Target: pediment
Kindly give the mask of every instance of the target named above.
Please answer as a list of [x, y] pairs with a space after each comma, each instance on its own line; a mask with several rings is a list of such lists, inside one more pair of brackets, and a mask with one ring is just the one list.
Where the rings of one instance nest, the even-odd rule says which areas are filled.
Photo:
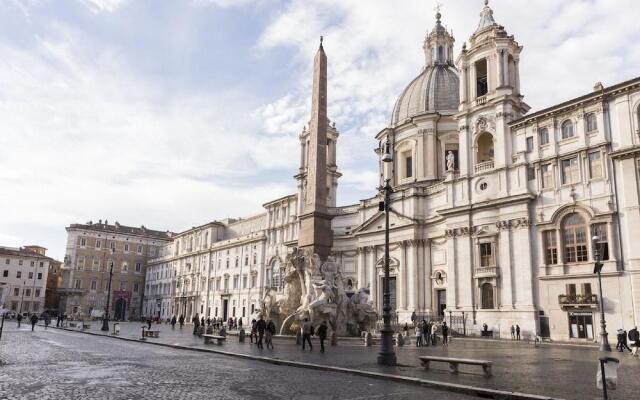
[[[383, 211], [379, 211], [353, 231], [354, 234], [360, 234], [372, 232], [380, 232], [384, 231], [385, 221], [385, 215]], [[412, 225], [415, 221], [408, 217], [391, 210], [389, 217], [389, 223], [391, 230], [399, 227]]]

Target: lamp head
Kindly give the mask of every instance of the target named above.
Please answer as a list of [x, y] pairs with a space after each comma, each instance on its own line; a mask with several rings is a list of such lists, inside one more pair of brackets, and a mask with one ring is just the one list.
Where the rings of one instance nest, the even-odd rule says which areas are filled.
[[599, 236], [595, 235], [592, 237], [592, 241], [595, 242], [599, 240], [600, 240]]
[[382, 157], [382, 161], [385, 162], [391, 162], [392, 160], [392, 156], [390, 152], [390, 145], [389, 138], [387, 138], [387, 139], [384, 146], [384, 151]]

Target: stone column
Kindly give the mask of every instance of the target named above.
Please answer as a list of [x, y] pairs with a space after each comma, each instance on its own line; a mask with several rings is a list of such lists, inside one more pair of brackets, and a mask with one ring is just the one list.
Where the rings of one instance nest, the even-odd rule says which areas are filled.
[[373, 286], [373, 282], [375, 279], [374, 273], [375, 271], [375, 246], [367, 246], [367, 269], [366, 274], [365, 281], [370, 288]]
[[365, 259], [365, 248], [357, 248], [357, 272], [358, 286], [363, 287], [366, 285]]
[[417, 243], [414, 241], [408, 241], [407, 244], [407, 291], [407, 295], [408, 299], [407, 304], [409, 311], [413, 311], [417, 306], [417, 287], [418, 283], [417, 264]]
[[500, 304], [496, 304], [496, 306], [507, 307], [512, 308], [514, 304], [513, 292], [514, 284], [510, 249], [511, 251], [510, 231], [508, 227], [504, 227], [500, 230], [499, 237], [499, 256], [498, 260], [500, 272], [500, 278], [498, 281], [497, 291], [501, 294], [500, 299]]
[[397, 306], [399, 310], [407, 310], [407, 304], [406, 300], [407, 296], [407, 262], [405, 254], [405, 243], [404, 241], [400, 243], [399, 252], [399, 266], [397, 278], [396, 296]]
[[475, 99], [477, 97], [476, 78], [475, 64], [471, 64], [469, 67], [469, 74], [468, 81], [469, 95], [471, 100]]
[[509, 82], [510, 77], [509, 72], [508, 55], [508, 51], [504, 51], [502, 59], [504, 72], [504, 86], [510, 86], [510, 80]]
[[371, 253], [371, 257], [373, 261], [369, 265], [369, 272], [368, 276], [370, 281], [370, 297], [376, 309], [381, 310], [381, 308], [377, 305], [379, 304], [378, 287], [377, 288], [378, 283], [377, 266], [376, 268], [377, 262], [377, 251], [375, 247], [373, 247]]
[[421, 294], [421, 298], [423, 299], [423, 303], [421, 306], [422, 310], [432, 310], [432, 281], [431, 277], [432, 273], [431, 246], [430, 240], [426, 239], [423, 243], [423, 247], [422, 251], [423, 257], [423, 278], [420, 286]]
[[448, 276], [447, 277], [447, 306], [453, 308], [459, 308], [458, 297], [457, 293], [459, 288], [457, 272], [456, 257], [456, 229], [449, 229], [446, 231], [447, 241], [447, 246], [446, 255]]
[[515, 86], [514, 90], [516, 94], [520, 94], [520, 89], [519, 70], [519, 59], [515, 58], [517, 59], [514, 59], [514, 70]]
[[499, 50], [497, 59], [497, 63], [498, 83], [498, 87], [500, 87], [504, 86], [504, 75], [503, 77], [504, 72], [503, 59], [503, 54], [504, 50]]
[[520, 309], [531, 309], [534, 303], [533, 298], [533, 281], [530, 248], [530, 239], [529, 235], [528, 220], [522, 220], [521, 225], [513, 230], [514, 241], [514, 253], [517, 254], [517, 261], [518, 270], [515, 274], [516, 292], [515, 290], [516, 302], [516, 307]]
[[467, 95], [468, 79], [467, 81], [468, 75], [468, 67], [464, 66], [462, 68], [460, 81], [459, 86], [460, 103], [466, 103], [468, 99], [467, 100]]

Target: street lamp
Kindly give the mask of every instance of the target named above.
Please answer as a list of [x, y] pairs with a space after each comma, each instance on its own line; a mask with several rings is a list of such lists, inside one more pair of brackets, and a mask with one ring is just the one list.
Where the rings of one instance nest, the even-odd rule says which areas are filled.
[[602, 289], [601, 274], [601, 270], [603, 265], [600, 261], [600, 255], [598, 247], [598, 242], [599, 238], [597, 235], [592, 237], [595, 261], [594, 266], [594, 273], [597, 273], [598, 277], [599, 290], [600, 304], [600, 322], [601, 330], [600, 335], [601, 337], [599, 350], [602, 352], [611, 352], [611, 347], [608, 341], [608, 334], [606, 331], [606, 325], [604, 309], [604, 305]]
[[[390, 195], [392, 191], [390, 184], [390, 179], [386, 179], [384, 187], [384, 201], [379, 204], [379, 210], [385, 212], [385, 241], [384, 264], [383, 297], [383, 326], [381, 330], [381, 349], [377, 357], [378, 364], [385, 365], [396, 365], [396, 356], [393, 345], [393, 331], [390, 325], [391, 315], [389, 273], [389, 227]], [[393, 161], [390, 149], [389, 139], [387, 138], [384, 148], [384, 152], [381, 159], [385, 164]]]
[[114, 262], [115, 248], [111, 248], [111, 261], [110, 266], [108, 286], [107, 297], [106, 310], [103, 318], [101, 330], [107, 332], [105, 331], [109, 331], [109, 327], [108, 323], [109, 317], [109, 310], [110, 298], [111, 288], [113, 273]]

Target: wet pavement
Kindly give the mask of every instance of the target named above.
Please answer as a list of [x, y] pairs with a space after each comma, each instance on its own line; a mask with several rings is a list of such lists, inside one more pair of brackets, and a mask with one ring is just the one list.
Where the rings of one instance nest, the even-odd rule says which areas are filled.
[[37, 328], [35, 332], [24, 326], [19, 331], [15, 323], [9, 322], [5, 326], [0, 345], [0, 399], [22, 400], [77, 399], [199, 399], [296, 399], [395, 400], [426, 397], [446, 400], [474, 398], [468, 396], [429, 389], [413, 385], [332, 372], [310, 371], [306, 369], [276, 365], [209, 353], [180, 350], [75, 333], [62, 330]]
[[[364, 347], [361, 340], [342, 340], [338, 346], [329, 346], [324, 354], [319, 353], [319, 342], [314, 338], [314, 350], [303, 352], [291, 338], [278, 338], [274, 340], [275, 350], [261, 350], [249, 343], [248, 336], [245, 343], [239, 343], [237, 336], [230, 336], [224, 345], [204, 345], [203, 340], [192, 334], [192, 325], [185, 325], [183, 330], [163, 324], [154, 324], [152, 329], [160, 330], [160, 338], [147, 341], [202, 348], [212, 348], [230, 352], [264, 356], [294, 361], [394, 374], [430, 380], [571, 399], [601, 399], [602, 395], [595, 385], [595, 376], [598, 366], [599, 353], [596, 348], [587, 346], [548, 345], [536, 347], [528, 342], [496, 341], [454, 338], [449, 347], [438, 346], [417, 348], [411, 345], [396, 349], [399, 365], [395, 367], [381, 367], [375, 361], [380, 347]], [[621, 360], [617, 390], [611, 394], [611, 399], [627, 399], [640, 398], [640, 358], [633, 358], [627, 353], [611, 353]], [[485, 377], [479, 367], [461, 366], [459, 375], [449, 373], [447, 364], [432, 364], [428, 371], [420, 367], [418, 358], [421, 354], [463, 358], [481, 359], [493, 361], [493, 376]], [[121, 337], [140, 338], [142, 323], [120, 323]], [[101, 334], [99, 321], [91, 323], [91, 332]]]

